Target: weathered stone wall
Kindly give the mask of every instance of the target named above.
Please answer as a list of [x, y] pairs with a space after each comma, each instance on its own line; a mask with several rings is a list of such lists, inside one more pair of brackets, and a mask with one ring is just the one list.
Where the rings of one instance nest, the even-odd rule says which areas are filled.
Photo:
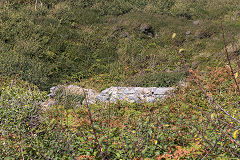
[[160, 99], [164, 98], [173, 88], [169, 87], [117, 87], [111, 87], [106, 89], [99, 93], [96, 91], [92, 89], [88, 89], [80, 87], [76, 85], [61, 85], [50, 88], [49, 100], [43, 103], [43, 106], [48, 107], [48, 106], [56, 104], [55, 98], [58, 90], [61, 89], [68, 94], [73, 94], [86, 96], [87, 98], [84, 99], [83, 103], [93, 104], [99, 102], [107, 102], [114, 103], [118, 101], [126, 101], [131, 103], [136, 102], [153, 102]]
[[104, 90], [98, 95], [96, 96], [96, 100], [103, 102], [109, 101], [112, 103], [119, 101], [119, 100], [131, 102], [143, 102], [141, 101], [149, 102], [153, 102], [157, 100], [157, 99], [161, 99], [165, 96], [168, 91], [172, 90], [172, 88], [164, 88], [150, 87], [144, 88], [146, 87], [111, 87]]

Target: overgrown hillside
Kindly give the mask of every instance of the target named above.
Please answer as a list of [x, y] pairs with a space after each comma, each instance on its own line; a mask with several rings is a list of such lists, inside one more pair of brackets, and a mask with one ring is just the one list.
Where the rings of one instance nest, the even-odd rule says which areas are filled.
[[177, 33], [177, 45], [184, 47], [187, 64], [195, 68], [201, 65], [204, 69], [206, 65], [215, 65], [219, 62], [220, 53], [223, 47], [220, 31], [220, 22], [223, 21], [225, 30], [235, 36], [239, 31], [239, 4], [238, 0], [218, 1], [210, 1], [200, 0], [196, 1], [188, 0], [171, 0], [151, 1], [139, 0], [135, 1], [115, 0], [106, 1], [86, 0], [72, 1], [68, 0], [36, 1], [21, 0], [19, 1], [1, 1], [0, 8], [0, 57], [0, 73], [6, 75], [17, 75], [22, 79], [34, 83], [42, 89], [47, 89], [52, 85], [74, 81], [84, 82], [88, 79], [97, 84], [92, 84], [96, 87], [103, 85], [107, 87], [111, 85], [150, 86], [171, 86], [181, 79], [186, 75], [182, 68], [178, 63], [178, 59], [174, 51], [171, 36], [172, 33]]
[[[240, 116], [239, 112], [240, 90], [240, 61], [239, 57], [240, 49], [240, 4], [239, 0], [131, 0], [47, 0], [37, 1], [24, 0], [0, 1], [0, 158], [5, 159], [136, 159], [142, 160], [155, 159], [240, 159]], [[122, 101], [113, 104], [107, 103], [85, 104], [78, 106], [81, 101], [87, 97], [73, 95], [63, 92], [55, 104], [45, 109], [41, 103], [47, 100], [47, 91], [52, 85], [74, 83], [82, 86], [101, 90], [110, 86], [174, 86], [175, 90], [166, 99], [151, 103], [142, 102], [138, 103], [129, 103]], [[179, 84], [180, 79], [185, 82]]]

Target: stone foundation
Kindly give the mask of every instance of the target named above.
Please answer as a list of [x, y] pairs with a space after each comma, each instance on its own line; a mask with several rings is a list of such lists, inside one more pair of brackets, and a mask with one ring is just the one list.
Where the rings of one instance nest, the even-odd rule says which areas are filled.
[[[57, 91], [60, 89], [66, 93], [64, 94], [69, 94], [82, 95], [86, 97], [88, 97], [83, 100], [83, 104], [94, 104], [98, 102], [104, 103], [105, 102], [115, 103], [119, 101], [126, 101], [131, 103], [135, 102], [139, 103], [144, 102], [148, 102], [150, 103], [160, 99], [162, 99], [174, 88], [168, 87], [111, 87], [106, 89], [99, 93], [96, 91], [92, 89], [88, 89], [80, 87], [76, 85], [61, 85], [50, 88], [49, 100], [43, 103], [43, 106], [48, 107], [53, 104], [57, 104], [55, 103], [54, 103]], [[51, 102], [52, 103], [47, 103], [47, 102]]]

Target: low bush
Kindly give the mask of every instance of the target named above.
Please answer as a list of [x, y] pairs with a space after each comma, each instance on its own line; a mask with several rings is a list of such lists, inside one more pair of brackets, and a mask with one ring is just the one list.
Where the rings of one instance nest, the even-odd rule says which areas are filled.
[[[146, 70], [152, 70], [151, 76], [155, 72], [169, 70], [174, 71], [178, 66], [176, 63], [177, 57], [171, 47], [170, 34], [174, 32], [178, 33], [178, 46], [184, 45], [188, 49], [186, 54], [187, 63], [194, 63], [196, 67], [210, 63], [215, 60], [214, 56], [205, 59], [199, 64], [197, 58], [199, 53], [204, 54], [212, 53], [214, 51], [215, 56], [219, 50], [222, 42], [219, 38], [218, 22], [217, 18], [226, 15], [226, 25], [228, 30], [235, 34], [238, 32], [238, 25], [237, 21], [230, 21], [237, 10], [236, 0], [231, 0], [227, 5], [223, 5], [217, 2], [196, 1], [196, 2], [177, 0], [145, 1], [145, 0], [130, 1], [120, 0], [113, 0], [106, 2], [101, 2], [93, 0], [89, 1], [66, 1], [62, 0], [42, 1], [33, 1], [24, 0], [20, 1], [1, 1], [0, 10], [0, 45], [0, 57], [2, 61], [0, 71], [1, 74], [10, 75], [18, 73], [19, 77], [32, 83], [40, 87], [40, 89], [45, 90], [50, 86], [71, 81], [86, 81], [100, 74], [108, 74], [116, 78], [110, 82], [109, 78], [107, 81], [113, 84], [121, 84], [128, 85], [123, 75], [130, 77], [138, 76], [139, 73]], [[140, 32], [140, 28], [141, 24], [146, 24], [151, 26], [154, 33], [153, 38]], [[212, 12], [218, 12], [212, 8], [207, 7], [218, 3], [218, 11], [222, 12], [212, 17]], [[192, 21], [198, 19], [200, 24], [195, 26]], [[8, 61], [14, 64], [9, 68]], [[185, 35], [186, 31], [191, 35]], [[178, 78], [174, 76], [172, 81]], [[20, 67], [16, 67], [17, 63]]]
[[[28, 158], [36, 159], [43, 158], [60, 158], [75, 159], [79, 158], [100, 159], [103, 157], [107, 159], [128, 159], [135, 158], [176, 159], [180, 158], [187, 159], [199, 159], [204, 157], [213, 158], [238, 158], [240, 153], [239, 146], [239, 123], [238, 108], [239, 94], [229, 66], [224, 67], [208, 67], [209, 73], [205, 74], [198, 71], [190, 71], [190, 75], [188, 83], [186, 87], [177, 88], [172, 96], [162, 101], [157, 102], [153, 104], [140, 103], [132, 104], [120, 102], [115, 104], [106, 104], [84, 105], [75, 107], [77, 98], [70, 95], [61, 96], [61, 104], [57, 106], [53, 106], [46, 111], [42, 110], [39, 106], [39, 102], [45, 99], [45, 93], [40, 94], [39, 90], [31, 88], [30, 85], [17, 81], [1, 80], [1, 111], [2, 115], [1, 124], [1, 157]], [[207, 94], [204, 93], [195, 82], [201, 85]], [[237, 74], [235, 76], [238, 84], [240, 82]], [[238, 66], [233, 65], [234, 69]], [[193, 77], [195, 81], [191, 81]]]
[[[199, 145], [191, 144], [188, 136], [183, 137], [179, 137], [179, 132], [181, 129], [176, 127], [178, 122], [170, 122], [171, 117], [167, 116], [172, 111], [165, 107], [161, 109], [156, 108], [151, 104], [127, 104], [121, 103], [108, 105], [98, 104], [89, 106], [81, 106], [75, 109], [74, 105], [75, 101], [62, 101], [62, 106], [54, 106], [46, 111], [42, 110], [39, 104], [45, 97], [45, 93], [41, 94], [39, 90], [33, 88], [29, 85], [19, 81], [3, 82], [7, 80], [1, 79], [1, 95], [0, 99], [1, 106], [0, 110], [2, 115], [0, 123], [1, 129], [0, 141], [1, 149], [0, 154], [2, 158], [15, 158], [19, 159], [24, 158], [34, 159], [51, 158], [58, 158], [75, 159], [83, 157], [95, 159], [99, 159], [104, 156], [107, 159], [116, 159], [143, 158], [158, 157], [166, 152], [174, 150], [184, 150], [188, 148], [195, 148], [191, 151], [182, 154], [184, 155], [172, 154], [175, 156], [189, 157], [201, 150]], [[184, 144], [183, 148], [177, 146], [181, 146]]]
[[154, 73], [139, 75], [136, 77], [132, 77], [128, 79], [127, 80], [127, 84], [129, 84], [130, 86], [134, 86], [141, 87], [139, 86], [149, 87], [153, 87], [151, 86], [158, 87], [170, 87], [175, 85], [185, 77], [186, 77], [185, 73], [183, 72], [161, 72], [159, 73]]

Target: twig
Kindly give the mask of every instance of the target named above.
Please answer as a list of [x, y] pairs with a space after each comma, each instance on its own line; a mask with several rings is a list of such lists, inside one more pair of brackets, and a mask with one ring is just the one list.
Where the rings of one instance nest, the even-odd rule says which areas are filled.
[[85, 96], [86, 107], [88, 112], [88, 116], [90, 121], [93, 132], [95, 142], [97, 146], [97, 148], [99, 148], [101, 156], [102, 156], [102, 160], [103, 158], [103, 152], [101, 147], [99, 143], [99, 141], [96, 134], [96, 130], [93, 123], [91, 111], [88, 103], [88, 98], [86, 93], [83, 88], [84, 98]]
[[[231, 63], [231, 61], [228, 50], [227, 49], [226, 40], [224, 32], [224, 30], [223, 25], [221, 20], [221, 22], [222, 36], [224, 44], [224, 47], [228, 62], [228, 64], [230, 68], [232, 75], [233, 78], [237, 87], [238, 92], [240, 93], [240, 89], [236, 79], [234, 73]], [[233, 45], [232, 43], [232, 47], [235, 47]]]
[[16, 125], [16, 128], [19, 133], [19, 136], [20, 140], [19, 138], [20, 144], [20, 149], [22, 157], [22, 160], [24, 160], [24, 158], [22, 146], [21, 133], [19, 131], [18, 127]]
[[35, 10], [37, 10], [37, 6], [38, 0], [36, 0], [35, 3]]
[[108, 107], [108, 140], [110, 136], [110, 117], [111, 119], [110, 115], [111, 111], [110, 109], [111, 109], [110, 105], [110, 101], [109, 100]]

